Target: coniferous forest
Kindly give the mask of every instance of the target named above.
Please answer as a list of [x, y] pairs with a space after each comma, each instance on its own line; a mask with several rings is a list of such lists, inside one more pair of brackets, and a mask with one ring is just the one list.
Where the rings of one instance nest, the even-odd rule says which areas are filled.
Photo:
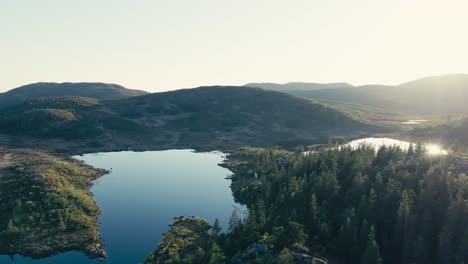
[[[192, 244], [191, 250], [196, 250], [200, 263], [300, 263], [306, 256], [317, 261], [328, 259], [330, 263], [361, 264], [389, 264], [468, 263], [468, 176], [457, 171], [458, 165], [448, 158], [428, 155], [421, 146], [404, 151], [396, 147], [383, 147], [376, 152], [373, 148], [362, 146], [357, 149], [343, 148], [305, 154], [300, 148], [293, 152], [276, 149], [263, 149], [243, 148], [232, 154], [226, 165], [234, 171], [232, 187], [235, 198], [248, 207], [248, 215], [244, 218], [233, 213], [226, 233], [219, 233], [219, 222], [211, 230], [211, 243], [204, 247]], [[183, 250], [175, 250], [169, 263], [193, 263], [192, 255]], [[167, 263], [157, 262], [160, 251], [156, 250], [152, 263]], [[177, 255], [183, 253], [186, 261]], [[166, 245], [163, 241], [159, 249]], [[177, 233], [177, 228], [170, 231]]]

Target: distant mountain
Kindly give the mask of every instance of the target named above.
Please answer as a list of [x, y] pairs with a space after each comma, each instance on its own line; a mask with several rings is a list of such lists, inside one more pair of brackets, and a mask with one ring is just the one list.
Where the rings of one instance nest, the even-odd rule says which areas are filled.
[[402, 104], [410, 106], [413, 105], [415, 111], [429, 111], [433, 113], [452, 114], [468, 114], [468, 105], [467, 101], [468, 97], [468, 74], [450, 74], [452, 75], [447, 75], [423, 78], [421, 79], [405, 83], [398, 86], [395, 94], [393, 94], [393, 98]]
[[468, 97], [468, 74], [451, 74], [424, 78], [394, 86], [376, 85], [368, 85], [355, 87], [351, 87], [313, 90], [283, 90], [286, 92], [298, 96], [330, 103], [343, 104], [350, 104], [364, 106], [376, 107], [393, 111], [421, 115], [461, 115], [468, 114], [468, 103], [465, 102]]
[[244, 86], [261, 88], [266, 90], [283, 91], [302, 91], [317, 90], [324, 89], [345, 88], [349, 88], [354, 87], [347, 83], [317, 83], [295, 82], [291, 82], [283, 84], [271, 83], [249, 83], [244, 85]]
[[24, 101], [36, 98], [48, 97], [76, 96], [93, 98], [101, 100], [106, 99], [119, 99], [146, 94], [148, 93], [144, 91], [128, 89], [122, 86], [114, 84], [96, 83], [35, 83], [16, 88], [4, 93], [0, 93], [0, 107], [9, 106], [20, 103]]
[[138, 144], [173, 147], [214, 148], [246, 145], [261, 146], [309, 144], [316, 142], [327, 142], [329, 138], [365, 134], [379, 129], [334, 108], [283, 93], [247, 87], [223, 87], [217, 86], [150, 94], [121, 100], [95, 101], [84, 98], [52, 98], [32, 101], [13, 107], [0, 110], [0, 131], [9, 134], [47, 138], [96, 139], [102, 144], [113, 144], [130, 145], [135, 148]]

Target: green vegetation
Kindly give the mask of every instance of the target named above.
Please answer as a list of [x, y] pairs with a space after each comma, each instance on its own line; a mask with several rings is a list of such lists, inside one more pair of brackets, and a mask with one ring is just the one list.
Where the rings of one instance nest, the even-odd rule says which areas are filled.
[[0, 110], [0, 131], [8, 134], [21, 135], [44, 138], [80, 139], [93, 138], [117, 131], [123, 135], [143, 130], [140, 126], [133, 122], [120, 117], [116, 114], [110, 113], [103, 109], [96, 99], [79, 97], [55, 97], [51, 98], [43, 98], [26, 101], [22, 104]]
[[25, 101], [37, 98], [75, 96], [93, 98], [101, 100], [106, 100], [119, 99], [147, 94], [147, 92], [136, 90], [132, 90], [116, 84], [94, 83], [35, 83], [16, 88], [4, 93], [0, 93], [0, 107], [12, 106], [14, 105], [21, 104]]
[[[294, 243], [303, 243], [325, 255], [337, 257], [344, 263], [439, 263], [460, 263], [467, 260], [464, 246], [468, 237], [468, 176], [459, 172], [451, 162], [441, 157], [428, 157], [420, 147], [404, 152], [397, 148], [381, 148], [377, 153], [371, 148], [364, 146], [356, 150], [344, 148], [303, 155], [299, 150], [295, 153], [273, 150], [246, 149], [237, 154], [246, 161], [234, 167], [235, 175], [232, 187], [235, 197], [249, 207], [249, 216], [236, 231], [228, 235], [236, 246], [226, 246], [227, 252], [234, 252], [266, 237], [273, 250], [280, 251]], [[289, 234], [282, 239], [280, 234], [284, 232]]]
[[[212, 237], [221, 250], [216, 247], [217, 257], [228, 263], [304, 263], [313, 259], [324, 260], [318, 254], [334, 260], [330, 263], [374, 264], [378, 263], [393, 264], [467, 263], [466, 246], [468, 242], [468, 176], [460, 172], [458, 167], [448, 158], [427, 155], [422, 147], [411, 148], [406, 152], [394, 147], [383, 147], [376, 153], [373, 148], [363, 146], [355, 150], [345, 148], [322, 151], [305, 155], [300, 148], [293, 152], [277, 149], [243, 148], [233, 153], [226, 164], [234, 172], [232, 188], [236, 200], [248, 206], [248, 216], [242, 220], [235, 214], [231, 217], [228, 233], [221, 234], [217, 230]], [[185, 263], [171, 260], [156, 263]], [[201, 248], [208, 253], [208, 245]], [[207, 258], [213, 256], [206, 253]]]
[[[148, 256], [146, 263], [151, 264], [168, 263], [210, 263], [210, 257], [207, 250], [211, 247], [213, 252], [220, 251], [219, 247], [208, 233], [208, 231], [212, 228], [206, 220], [195, 218], [185, 218], [181, 217], [176, 219], [176, 220], [167, 234], [166, 234], [162, 243], [158, 245], [156, 251]], [[216, 258], [216, 254], [212, 254], [214, 258]]]
[[[89, 98], [67, 97], [62, 98], [58, 97], [28, 101], [22, 104], [0, 110], [0, 133], [22, 137], [27, 136], [44, 139], [67, 139], [64, 145], [74, 144], [74, 150], [88, 146], [98, 138], [100, 142], [115, 149], [126, 149], [130, 146], [143, 149], [158, 148], [190, 147], [198, 149], [211, 149], [237, 147], [244, 145], [257, 146], [271, 146], [278, 145], [287, 147], [327, 142], [331, 138], [342, 138], [382, 131], [382, 129], [367, 123], [338, 109], [286, 94], [254, 88], [238, 87], [201, 87], [201, 88], [151, 94], [119, 100], [105, 101], [98, 101]], [[23, 148], [39, 142], [23, 139]]]
[[102, 248], [102, 242], [99, 235], [97, 220], [99, 209], [92, 197], [89, 189], [91, 182], [105, 173], [105, 171], [92, 168], [74, 159], [55, 156], [42, 152], [24, 149], [20, 150], [1, 151], [0, 176], [0, 254], [19, 254], [34, 257], [44, 257], [71, 250], [77, 250], [82, 251], [92, 258], [105, 258], [105, 253]]

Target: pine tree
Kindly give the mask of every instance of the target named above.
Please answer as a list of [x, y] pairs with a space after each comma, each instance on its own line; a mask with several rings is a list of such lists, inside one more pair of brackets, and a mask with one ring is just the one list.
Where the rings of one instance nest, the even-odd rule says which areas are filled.
[[223, 262], [226, 258], [223, 254], [222, 250], [221, 249], [217, 243], [213, 243], [209, 251], [209, 264], [218, 264], [223, 263]]
[[375, 230], [373, 225], [371, 229], [368, 240], [367, 247], [362, 258], [362, 264], [378, 264], [382, 263], [382, 260], [380, 256], [379, 247], [375, 239]]
[[368, 200], [366, 196], [362, 194], [358, 209], [357, 214], [357, 222], [360, 223], [365, 219], [367, 218], [368, 210]]
[[468, 263], [468, 227], [467, 227], [464, 232], [459, 245], [456, 252], [455, 256], [457, 263], [464, 263], [464, 264]]
[[292, 254], [291, 254], [289, 249], [288, 248], [284, 248], [280, 253], [280, 255], [278, 257], [278, 264], [293, 264], [294, 262], [294, 258]]
[[257, 224], [260, 228], [264, 226], [266, 222], [266, 212], [265, 205], [263, 199], [260, 199], [257, 203], [256, 205], [257, 209]]
[[413, 204], [414, 203], [413, 198], [415, 195], [413, 191], [404, 190], [402, 193], [399, 205], [397, 212], [397, 220], [393, 236], [393, 242], [394, 256], [396, 257], [396, 261], [403, 264], [410, 262], [411, 252], [411, 248], [414, 243], [414, 240], [413, 236], [414, 230], [411, 230], [411, 212]]
[[410, 144], [409, 148], [408, 149], [407, 154], [410, 158], [411, 157], [415, 154], [415, 152], [413, 144]]
[[366, 219], [365, 219], [361, 225], [359, 236], [359, 244], [361, 249], [363, 250], [366, 248], [370, 232], [370, 229]]
[[463, 222], [465, 211], [465, 202], [463, 194], [459, 193], [456, 201], [452, 203], [447, 212], [445, 222], [440, 232], [439, 236], [437, 258], [437, 262], [441, 264], [448, 263], [453, 263], [454, 255], [456, 249], [457, 251], [457, 245], [455, 244], [458, 239], [456, 239], [458, 230], [464, 230], [460, 226]]
[[421, 234], [419, 235], [418, 235], [415, 242], [413, 254], [412, 259], [412, 263], [417, 264], [424, 264], [428, 263], [428, 259], [429, 259], [428, 253], [426, 249], [426, 242]]
[[18, 232], [18, 229], [14, 224], [12, 219], [10, 219], [7, 225], [6, 232], [7, 233], [12, 234]]
[[66, 225], [62, 218], [60, 218], [58, 228], [61, 232], [62, 231], [66, 230]]
[[317, 201], [317, 198], [315, 194], [312, 194], [312, 195], [309, 208], [309, 214], [308, 221], [310, 221], [309, 225], [310, 227], [310, 231], [314, 233], [318, 232], [319, 228], [319, 209]]
[[341, 226], [338, 236], [338, 251], [340, 255], [343, 259], [348, 260], [350, 256], [350, 246], [352, 245], [353, 241], [354, 230], [353, 227], [352, 222], [348, 217], [345, 224]]
[[220, 222], [218, 218], [216, 218], [211, 231], [211, 235], [214, 237], [216, 237], [220, 234], [222, 227], [221, 229], [221, 225]]
[[231, 233], [237, 228], [240, 223], [240, 220], [236, 211], [237, 210], [233, 210], [229, 221], [228, 232]]

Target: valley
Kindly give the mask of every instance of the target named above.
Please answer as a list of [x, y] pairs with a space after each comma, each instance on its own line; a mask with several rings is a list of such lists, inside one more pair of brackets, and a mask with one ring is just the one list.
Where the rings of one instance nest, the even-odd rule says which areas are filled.
[[217, 0], [177, 1], [84, 0], [80, 1], [43, 0], [39, 1], [0, 1], [0, 264], [468, 264], [468, 37], [466, 33], [468, 0], [405, 1], [221, 1]]
[[[50, 259], [51, 263], [75, 260], [79, 263], [93, 263], [83, 257], [76, 257], [72, 250], [84, 252], [89, 258], [106, 259], [110, 263], [136, 263], [153, 249], [146, 263], [171, 263], [175, 258], [181, 263], [271, 263], [283, 259], [297, 262], [314, 260], [335, 263], [351, 258], [383, 259], [385, 263], [405, 262], [430, 263], [429, 258], [437, 259], [441, 241], [426, 230], [418, 230], [409, 238], [393, 237], [388, 230], [403, 228], [399, 222], [404, 205], [411, 219], [409, 225], [422, 219], [429, 209], [416, 207], [432, 200], [422, 194], [439, 180], [450, 189], [439, 190], [448, 198], [441, 208], [457, 210], [462, 207], [459, 196], [466, 196], [465, 161], [467, 140], [464, 136], [466, 120], [456, 118], [465, 114], [461, 110], [448, 119], [445, 111], [424, 115], [420, 112], [378, 103], [382, 108], [369, 104], [325, 100], [321, 97], [304, 95], [321, 91], [341, 93], [339, 89], [355, 89], [337, 84], [308, 86], [302, 83], [293, 83], [294, 91], [283, 91], [280, 85], [271, 90], [236, 86], [213, 86], [151, 94], [135, 91], [127, 92], [119, 88], [117, 98], [102, 98], [108, 91], [88, 92], [101, 89], [93, 83], [87, 93], [65, 92], [61, 87], [41, 92], [43, 84], [24, 90], [23, 98], [0, 106], [0, 143], [2, 150], [0, 161], [0, 201], [4, 210], [0, 219], [0, 253], [40, 258], [59, 255]], [[226, 161], [217, 161], [234, 173], [229, 179], [234, 200], [247, 208], [248, 212], [244, 219], [233, 215], [228, 222], [226, 214], [233, 209], [223, 205], [209, 214], [204, 214], [207, 202], [198, 209], [196, 203], [185, 208], [182, 213], [173, 211], [177, 197], [170, 198], [172, 206], [158, 209], [171, 211], [156, 232], [166, 229], [170, 218], [178, 217], [166, 236], [144, 231], [138, 238], [149, 243], [135, 243], [131, 256], [119, 253], [130, 252], [128, 246], [115, 246], [124, 241], [116, 229], [106, 229], [113, 225], [105, 221], [98, 224], [99, 217], [109, 217], [106, 212], [114, 193], [125, 193], [124, 189], [115, 189], [107, 193], [108, 201], [101, 204], [97, 189], [114, 176], [114, 187], [133, 173], [144, 175], [136, 169], [119, 175], [118, 164], [93, 162], [92, 153], [108, 153], [109, 160], [132, 160], [131, 155], [140, 156], [130, 163], [121, 162], [121, 166], [144, 168], [137, 159], [147, 160], [151, 151], [176, 153], [172, 160], [179, 160], [173, 167], [181, 166], [184, 149], [193, 149], [198, 152], [218, 150], [228, 154]], [[419, 249], [428, 254], [426, 259], [407, 254], [405, 250], [417, 250], [408, 246], [396, 255], [386, 251], [392, 244], [422, 237], [434, 241], [432, 245], [421, 243]], [[450, 226], [440, 212], [430, 212], [438, 215], [438, 226], [447, 226], [451, 230], [437, 229], [436, 233], [461, 231], [456, 244], [449, 252], [458, 258], [465, 257], [458, 247], [467, 244], [462, 225]], [[364, 200], [369, 204], [374, 197], [376, 202], [387, 205], [389, 222], [383, 221], [385, 213], [377, 215], [362, 212]], [[162, 215], [155, 217], [141, 213], [133, 212], [134, 217], [158, 222]], [[42, 263], [18, 256], [12, 263]], [[216, 217], [221, 217], [223, 232], [219, 232], [220, 224], [212, 226]], [[158, 197], [139, 201], [143, 204], [165, 198]], [[191, 200], [201, 202], [201, 193], [196, 193]], [[351, 241], [358, 244], [356, 248], [344, 249]], [[173, 190], [182, 188], [179, 182], [166, 189]], [[182, 182], [187, 182], [195, 175], [193, 170]], [[134, 198], [122, 197], [121, 206]], [[384, 138], [391, 138], [423, 144], [413, 144]], [[211, 219], [207, 223], [191, 214]], [[131, 184], [142, 185], [136, 176]], [[164, 156], [154, 156], [153, 160], [166, 160]], [[102, 234], [112, 238], [103, 243]], [[27, 95], [29, 89], [37, 89], [33, 95]], [[212, 179], [203, 184], [208, 186], [217, 180]], [[120, 210], [115, 209], [111, 218], [115, 218]], [[174, 178], [183, 174], [175, 169]], [[424, 180], [426, 185], [416, 185]], [[132, 186], [128, 183], [121, 188]]]

